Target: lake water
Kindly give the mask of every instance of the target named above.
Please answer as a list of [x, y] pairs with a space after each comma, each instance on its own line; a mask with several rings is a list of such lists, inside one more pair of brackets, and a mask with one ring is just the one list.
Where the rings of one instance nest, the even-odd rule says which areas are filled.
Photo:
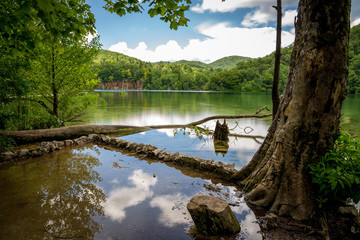
[[[135, 91], [121, 91], [120, 90], [99, 92], [100, 98], [99, 104], [91, 106], [87, 114], [82, 117], [83, 123], [100, 124], [117, 124], [141, 126], [171, 124], [186, 124], [213, 115], [229, 115], [252, 114], [262, 107], [267, 106], [271, 107], [271, 95], [267, 93], [214, 92]], [[242, 137], [230, 137], [228, 149], [223, 149], [219, 152], [210, 136], [205, 136], [200, 140], [193, 131], [180, 129], [168, 129], [154, 130], [123, 137], [125, 140], [154, 145], [161, 149], [165, 149], [171, 152], [178, 152], [226, 163], [235, 163], [236, 168], [240, 169], [248, 162], [259, 147], [271, 123], [271, 117], [261, 119], [254, 119], [229, 120], [229, 127], [232, 133], [244, 136]], [[342, 127], [347, 130], [354, 136], [360, 136], [360, 95], [350, 95], [346, 100], [343, 108]], [[213, 130], [215, 126], [215, 119], [201, 126]], [[264, 114], [269, 112], [263, 110]]]
[[163, 163], [146, 160], [140, 160], [100, 146], [89, 145], [79, 148], [68, 148], [40, 157], [12, 164], [0, 165], [0, 239], [8, 240], [35, 239], [98, 239], [102, 240], [125, 239], [191, 239], [187, 232], [192, 222], [186, 206], [190, 199], [197, 195], [213, 195], [224, 199], [231, 204], [232, 209], [241, 224], [242, 230], [236, 239], [261, 239], [260, 228], [253, 213], [245, 203], [240, 191], [218, 179], [214, 179], [177, 167], [170, 167]]
[[[237, 188], [217, 179], [213, 179], [204, 175], [154, 161], [138, 159], [100, 145], [87, 145], [82, 147], [66, 148], [48, 155], [9, 164], [0, 164], [0, 239], [52, 239], [57, 238], [76, 239], [192, 239], [187, 233], [192, 221], [185, 207], [191, 197], [204, 194], [217, 196], [231, 203], [231, 207], [243, 229], [236, 239], [262, 239], [259, 226], [253, 213], [246, 204]], [[213, 115], [249, 114], [266, 105], [271, 106], [271, 95], [262, 93], [172, 92], [158, 92], [135, 91], [123, 92], [99, 92], [100, 99], [98, 104], [91, 106], [86, 115], [82, 117], [83, 123], [100, 124], [120, 124], [137, 126], [187, 123]], [[231, 132], [242, 136], [231, 137], [227, 147], [215, 146], [210, 136], [199, 137], [190, 129], [168, 129], [154, 130], [122, 137], [129, 141], [144, 142], [172, 152], [178, 152], [229, 163], [235, 163], [236, 168], [241, 168], [249, 161], [260, 145], [271, 122], [271, 118], [264, 119], [245, 119], [229, 122]], [[358, 120], [360, 116], [360, 96], [349, 96], [346, 101], [343, 113], [343, 128], [347, 129], [354, 135], [360, 136], [360, 126]], [[210, 121], [202, 127], [213, 129], [216, 121]]]

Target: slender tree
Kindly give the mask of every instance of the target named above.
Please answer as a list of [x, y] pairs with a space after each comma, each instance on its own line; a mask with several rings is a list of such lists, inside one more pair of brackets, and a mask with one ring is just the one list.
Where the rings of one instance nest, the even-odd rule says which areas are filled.
[[275, 60], [274, 73], [273, 80], [272, 93], [273, 113], [273, 120], [275, 116], [279, 105], [279, 76], [280, 68], [281, 48], [281, 41], [282, 21], [282, 2], [281, 0], [277, 0], [277, 6], [272, 6], [276, 9], [277, 13], [277, 17], [276, 44]]

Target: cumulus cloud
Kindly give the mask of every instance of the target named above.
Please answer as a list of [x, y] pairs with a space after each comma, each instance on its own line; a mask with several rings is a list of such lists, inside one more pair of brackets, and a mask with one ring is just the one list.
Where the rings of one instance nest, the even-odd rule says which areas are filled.
[[[146, 61], [154, 62], [161, 61], [194, 60], [199, 60], [205, 62], [211, 62], [226, 56], [237, 55], [255, 58], [264, 56], [274, 51], [275, 47], [275, 43], [276, 29], [271, 27], [251, 28], [230, 27], [228, 23], [220, 23], [213, 25], [207, 24], [203, 24], [197, 27], [197, 31], [207, 37], [203, 40], [197, 39], [191, 39], [186, 46], [182, 48], [175, 40], [171, 40], [164, 44], [158, 46], [153, 50], [149, 49], [145, 42], [140, 42], [136, 48], [129, 48], [126, 42], [120, 42], [110, 47], [109, 50], [122, 53]], [[284, 47], [292, 43], [294, 39], [294, 33], [283, 31], [282, 36], [282, 41]]]
[[353, 21], [352, 20], [351, 27], [352, 27], [360, 24], [360, 17], [358, 18]]
[[[232, 12], [238, 9], [243, 8], [249, 8], [253, 10], [246, 14], [242, 22], [243, 26], [248, 27], [252, 27], [268, 23], [268, 22], [276, 19], [276, 11], [271, 7], [277, 3], [273, 0], [241, 0], [243, 1], [235, 0], [228, 0], [224, 2], [217, 0], [203, 0], [201, 4], [195, 5], [191, 10], [198, 13], [204, 13], [205, 11], [216, 12], [222, 12], [220, 13], [228, 12]], [[298, 3], [298, 0], [283, 0], [283, 8], [296, 7]]]
[[282, 26], [294, 26], [294, 22], [295, 18], [297, 15], [297, 10], [288, 10], [290, 11], [285, 11], [282, 18]]

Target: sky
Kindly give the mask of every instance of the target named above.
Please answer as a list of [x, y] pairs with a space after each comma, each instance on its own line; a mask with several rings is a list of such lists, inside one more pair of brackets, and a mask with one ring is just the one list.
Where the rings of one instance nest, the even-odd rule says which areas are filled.
[[[276, 28], [276, 10], [271, 6], [276, 5], [276, 0], [227, 0], [223, 2], [219, 0], [193, 0], [189, 11], [184, 14], [190, 20], [187, 27], [181, 27], [177, 30], [171, 30], [168, 23], [162, 22], [157, 15], [152, 18], [145, 12], [128, 14], [122, 17], [110, 13], [103, 9], [104, 1], [100, 0], [86, 0], [95, 16], [97, 33], [100, 35], [100, 39], [103, 49], [121, 53], [144, 61], [153, 62], [163, 61], [194, 60], [209, 63], [224, 57], [236, 55], [254, 58], [266, 56], [275, 50]], [[297, 13], [298, 0], [282, 0], [283, 9], [282, 30], [282, 47], [287, 46], [294, 42], [294, 18]], [[352, 26], [360, 24], [360, 0], [352, 0], [351, 21]]]

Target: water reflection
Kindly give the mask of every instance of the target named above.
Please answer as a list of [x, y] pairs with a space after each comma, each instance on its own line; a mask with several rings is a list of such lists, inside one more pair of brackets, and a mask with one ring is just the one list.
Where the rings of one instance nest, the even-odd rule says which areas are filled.
[[98, 158], [88, 154], [74, 154], [70, 152], [56, 152], [43, 157], [37, 158], [37, 161], [17, 163], [14, 165], [0, 168], [0, 210], [0, 239], [38, 239], [71, 238], [80, 237], [84, 239], [93, 239], [95, 233], [101, 231], [101, 225], [92, 218], [93, 215], [102, 216], [104, 213], [102, 205], [105, 200], [105, 196], [102, 190], [95, 185], [102, 180], [99, 173], [93, 169], [101, 164]]
[[228, 149], [222, 148], [221, 151], [221, 155], [216, 153], [220, 151], [215, 144], [211, 136], [204, 136], [200, 139], [195, 133], [188, 129], [180, 129], [176, 130], [172, 129], [162, 129], [158, 130], [154, 130], [132, 135], [120, 137], [129, 141], [154, 145], [160, 149], [166, 149], [166, 151], [174, 152], [178, 152], [206, 159], [212, 159], [215, 161], [221, 161], [225, 163], [235, 163], [235, 168], [240, 169], [249, 162], [254, 154], [260, 146], [263, 139], [261, 138], [254, 138], [250, 135], [247, 137], [239, 137], [229, 136]]
[[[252, 221], [255, 217], [240, 197], [235, 187], [222, 186], [220, 179], [211, 179], [207, 176], [177, 167], [172, 168], [160, 162], [149, 160], [140, 160], [130, 156], [123, 155], [119, 152], [95, 146], [63, 150], [42, 157], [30, 159], [25, 162], [0, 166], [0, 239], [34, 239], [75, 238], [80, 237], [84, 239], [192, 239], [187, 234], [187, 230], [192, 221], [187, 211], [186, 206], [191, 197], [201, 194], [219, 196], [235, 206], [235, 214], [238, 220], [242, 221], [243, 230], [238, 239], [246, 235], [248, 239], [259, 239], [260, 234], [256, 232], [258, 224]], [[116, 161], [127, 168], [112, 168], [112, 164]], [[215, 187], [205, 187], [212, 184]]]
[[214, 148], [216, 156], [219, 154], [220, 154], [224, 157], [228, 151], [229, 150], [229, 146], [228, 142], [225, 141], [213, 140], [214, 146]]
[[167, 227], [173, 227], [178, 224], [184, 224], [189, 223], [191, 218], [189, 213], [186, 207], [187, 203], [190, 201], [190, 197], [179, 193], [171, 195], [162, 195], [154, 197], [150, 202], [150, 206], [154, 208], [156, 207], [160, 209], [161, 213], [158, 219], [159, 223]]
[[141, 170], [135, 170], [132, 175], [128, 178], [129, 182], [135, 187], [120, 187], [110, 191], [109, 196], [104, 204], [105, 213], [113, 219], [121, 223], [126, 216], [125, 209], [139, 204], [144, 201], [148, 198], [153, 197], [154, 192], [149, 188], [157, 184], [157, 178], [156, 178], [149, 174], [145, 173]]

